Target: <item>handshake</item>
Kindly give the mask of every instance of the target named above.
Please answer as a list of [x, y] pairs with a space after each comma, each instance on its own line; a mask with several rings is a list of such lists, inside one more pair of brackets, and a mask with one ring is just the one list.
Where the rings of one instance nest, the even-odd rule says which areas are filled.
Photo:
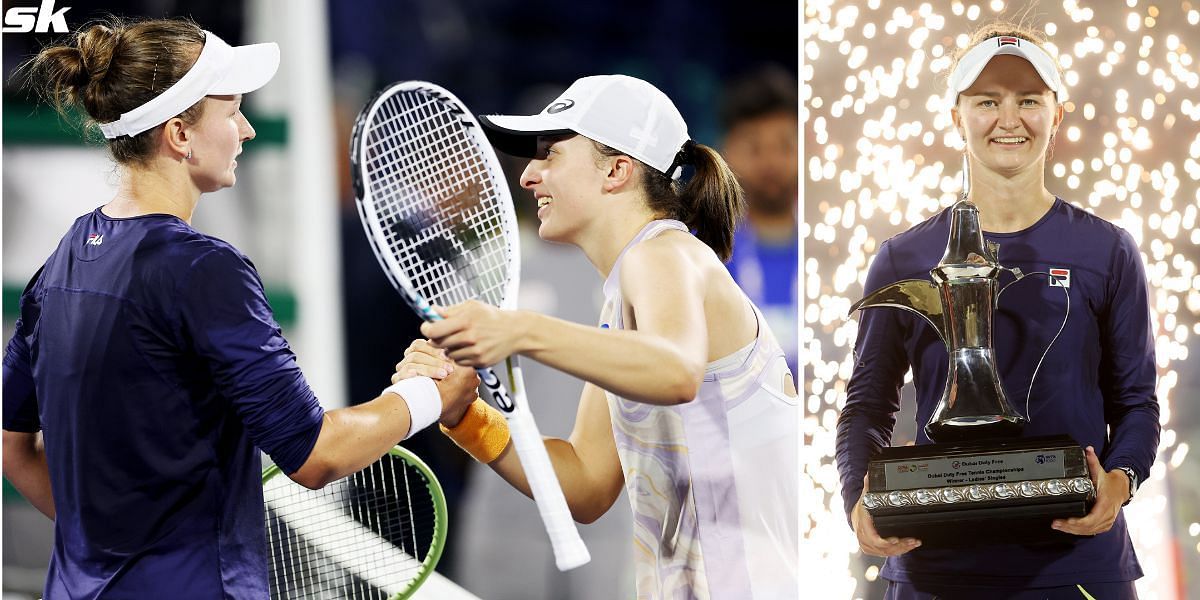
[[433, 379], [437, 386], [442, 402], [442, 409], [438, 423], [446, 427], [453, 427], [457, 425], [469, 407], [478, 397], [477, 390], [480, 380], [474, 369], [455, 364], [453, 360], [449, 359], [444, 351], [435, 347], [426, 340], [416, 339], [404, 352], [404, 358], [397, 364], [391, 378], [393, 384], [413, 377], [424, 376]]

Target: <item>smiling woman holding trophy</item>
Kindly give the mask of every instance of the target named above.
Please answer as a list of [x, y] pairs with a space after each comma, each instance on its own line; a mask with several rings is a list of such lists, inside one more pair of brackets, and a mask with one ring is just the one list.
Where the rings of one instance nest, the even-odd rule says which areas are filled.
[[[973, 598], [1136, 598], [1133, 581], [1142, 575], [1121, 512], [1151, 468], [1159, 438], [1154, 352], [1145, 273], [1136, 244], [1128, 233], [1054, 195], [1045, 186], [1045, 165], [1063, 116], [1067, 93], [1058, 67], [1034, 31], [999, 22], [977, 32], [951, 65], [948, 95], [954, 126], [966, 144], [964, 188], [960, 202], [882, 244], [867, 277], [855, 353], [855, 365], [837, 432], [837, 456], [847, 513], [864, 553], [889, 557], [883, 571], [889, 599]], [[918, 435], [916, 448], [888, 449], [900, 404], [900, 388], [910, 367], [916, 388]]]

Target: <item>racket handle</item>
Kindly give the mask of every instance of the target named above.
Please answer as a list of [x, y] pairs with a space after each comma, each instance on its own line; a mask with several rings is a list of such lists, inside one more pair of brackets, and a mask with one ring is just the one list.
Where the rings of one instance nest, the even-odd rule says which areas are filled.
[[566, 571], [590, 562], [590, 555], [577, 530], [538, 428], [525, 398], [523, 378], [514, 358], [509, 364], [511, 378], [514, 383], [514, 394], [510, 396], [492, 369], [476, 369], [489, 397], [507, 420], [510, 436], [553, 548], [557, 567], [561, 571]]
[[590, 555], [579, 534], [545, 448], [543, 439], [527, 406], [518, 405], [514, 411], [506, 414], [511, 437], [540, 514], [552, 544], [557, 566], [560, 571], [566, 571], [583, 565], [590, 561]]

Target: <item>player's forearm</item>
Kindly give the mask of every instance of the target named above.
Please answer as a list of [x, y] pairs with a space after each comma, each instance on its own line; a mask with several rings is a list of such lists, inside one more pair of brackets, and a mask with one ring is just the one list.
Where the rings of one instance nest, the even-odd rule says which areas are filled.
[[665, 340], [654, 335], [639, 332], [590, 327], [531, 312], [521, 312], [524, 334], [519, 342], [518, 352], [551, 367], [592, 383], [615, 394], [634, 401], [660, 405], [684, 404], [695, 398], [704, 375], [704, 362], [691, 360]]
[[321, 430], [313, 449], [303, 466], [289, 477], [307, 487], [315, 489], [367, 467], [405, 437], [410, 429], [410, 413], [406, 401], [398, 394], [386, 393], [368, 403], [329, 411], [324, 414]]
[[[546, 449], [573, 518], [578, 522], [587, 524], [593, 522], [607, 512], [620, 492], [619, 488], [613, 490], [589, 477], [585, 465], [570, 442], [556, 438], [545, 438]], [[511, 441], [498, 458], [487, 465], [526, 497], [534, 498], [516, 451]]]
[[1108, 471], [1117, 466], [1127, 466], [1133, 468], [1141, 480], [1147, 479], [1158, 448], [1161, 429], [1159, 418], [1159, 406], [1152, 396], [1150, 400], [1125, 411], [1116, 412], [1109, 420], [1110, 440], [1104, 450], [1104, 466]]
[[45, 451], [40, 434], [35, 434], [3, 431], [4, 442], [3, 471], [5, 476], [27, 501], [51, 520], [55, 518], [55, 509]]
[[856, 371], [848, 386], [846, 403], [840, 415], [836, 426], [835, 453], [836, 464], [842, 484], [843, 501], [848, 518], [862, 493], [863, 478], [870, 457], [882, 448], [888, 446], [895, 426], [900, 394], [899, 386], [894, 380], [889, 385], [872, 381], [868, 373]]

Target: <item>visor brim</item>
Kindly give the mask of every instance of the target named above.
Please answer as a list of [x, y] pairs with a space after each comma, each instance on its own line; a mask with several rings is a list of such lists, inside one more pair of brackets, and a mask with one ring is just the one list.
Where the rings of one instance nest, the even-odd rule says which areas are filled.
[[233, 59], [226, 74], [208, 90], [208, 95], [233, 95], [250, 93], [262, 87], [271, 80], [278, 70], [280, 59], [280, 53], [278, 45], [274, 43], [263, 43], [233, 47]]
[[1066, 100], [1066, 92], [1056, 73], [1051, 66], [1044, 65], [1034, 53], [1018, 45], [1004, 45], [996, 48], [964, 74], [956, 89], [954, 90], [955, 94], [960, 94], [972, 86], [993, 58], [1000, 55], [1009, 55], [1016, 56], [1025, 60], [1032, 66], [1039, 77], [1051, 92], [1055, 94], [1060, 102]]

